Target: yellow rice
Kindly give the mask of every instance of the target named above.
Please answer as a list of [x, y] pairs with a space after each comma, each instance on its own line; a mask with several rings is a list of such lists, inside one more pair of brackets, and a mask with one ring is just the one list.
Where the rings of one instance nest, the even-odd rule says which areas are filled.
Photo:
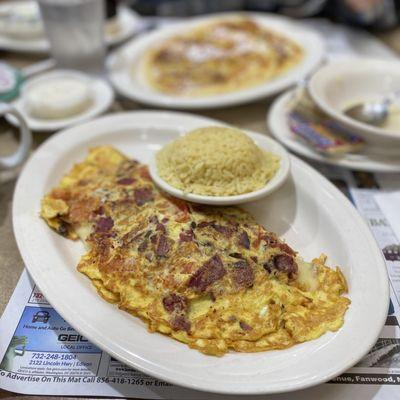
[[278, 156], [260, 149], [246, 134], [236, 129], [213, 126], [197, 129], [166, 145], [157, 154], [157, 167], [159, 176], [171, 185], [188, 193], [193, 193], [201, 195], [224, 196], [236, 195], [251, 192], [262, 188], [275, 174], [279, 167], [280, 160]]

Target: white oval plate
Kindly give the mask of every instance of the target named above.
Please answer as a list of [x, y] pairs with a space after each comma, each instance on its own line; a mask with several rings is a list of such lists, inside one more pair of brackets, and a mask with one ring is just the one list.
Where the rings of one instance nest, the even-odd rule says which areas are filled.
[[[116, 34], [110, 35], [111, 34], [105, 35], [105, 41], [107, 45], [112, 46], [116, 45], [126, 40], [139, 31], [142, 25], [141, 24], [139, 15], [129, 8], [124, 6], [120, 6], [118, 12], [118, 18], [121, 29]], [[0, 49], [7, 51], [19, 52], [23, 53], [36, 54], [48, 53], [50, 50], [50, 44], [46, 38], [39, 38], [30, 40], [26, 40], [9, 37], [0, 34]], [[0, 10], [8, 6], [10, 2], [5, 2], [0, 5]]]
[[40, 200], [76, 162], [82, 160], [90, 147], [103, 144], [111, 144], [130, 156], [146, 163], [161, 146], [188, 130], [219, 123], [210, 119], [180, 113], [148, 111], [139, 111], [106, 116], [82, 125], [65, 130], [49, 138], [32, 156], [25, 166], [17, 184], [13, 204], [13, 220], [15, 236], [22, 256], [29, 272], [48, 300], [65, 319], [84, 336], [114, 357], [135, 368], [164, 380], [193, 389], [232, 394], [256, 394], [282, 392], [308, 387], [328, 380], [354, 365], [375, 343], [387, 315], [389, 294], [386, 267], [380, 251], [367, 226], [350, 202], [335, 187], [316, 171], [300, 160], [291, 155], [291, 176], [281, 189], [265, 199], [246, 205], [260, 223], [283, 237], [307, 259], [326, 252], [331, 266], [340, 265], [349, 283], [349, 296], [352, 302], [345, 316], [345, 323], [337, 333], [329, 332], [318, 339], [283, 350], [255, 353], [230, 353], [220, 358], [205, 355], [161, 334], [148, 332], [143, 322], [101, 299], [87, 278], [76, 271], [76, 265], [84, 250], [82, 243], [69, 241], [53, 232], [39, 217]]
[[275, 138], [290, 150], [309, 159], [330, 165], [338, 166], [355, 170], [375, 172], [400, 172], [400, 158], [374, 153], [374, 147], [366, 145], [364, 150], [358, 153], [347, 154], [339, 155], [335, 157], [328, 157], [315, 151], [306, 144], [295, 138], [287, 122], [288, 105], [290, 100], [293, 95], [293, 90], [283, 94], [275, 100], [267, 113], [267, 121], [268, 129]]
[[289, 155], [285, 148], [275, 141], [267, 136], [256, 133], [247, 132], [247, 134], [255, 143], [259, 147], [280, 157], [280, 167], [270, 181], [261, 189], [248, 193], [231, 196], [214, 196], [200, 195], [192, 193], [187, 193], [169, 184], [159, 176], [157, 169], [155, 153], [149, 162], [149, 172], [154, 182], [164, 191], [178, 198], [196, 203], [216, 205], [233, 205], [246, 203], [260, 199], [272, 193], [280, 187], [288, 177], [290, 168], [290, 160]]
[[[29, 128], [33, 131], [54, 131], [84, 122], [97, 116], [105, 112], [111, 105], [114, 99], [114, 92], [111, 86], [104, 80], [99, 78], [95, 78], [79, 72], [71, 70], [56, 70], [43, 73], [27, 80], [24, 85], [32, 83], [36, 81], [51, 78], [57, 76], [81, 76], [87, 78], [90, 82], [90, 87], [92, 94], [93, 101], [89, 108], [78, 114], [67, 118], [57, 119], [43, 119], [37, 118], [31, 115], [24, 102], [23, 93], [24, 86], [22, 87], [21, 96], [11, 103], [23, 116]], [[20, 126], [18, 120], [11, 115], [7, 115], [7, 120], [16, 126]]]
[[[320, 63], [324, 53], [324, 44], [320, 36], [310, 30], [303, 25], [294, 22], [289, 19], [263, 13], [223, 13], [210, 16], [193, 18], [188, 22], [177, 23], [159, 30], [144, 34], [129, 42], [109, 56], [107, 64], [111, 81], [120, 94], [135, 101], [155, 106], [171, 108], [190, 109], [220, 108], [245, 103], [273, 95], [292, 85], [311, 71]], [[225, 17], [230, 15], [244, 15], [254, 19], [260, 24], [284, 35], [302, 46], [305, 53], [303, 61], [298, 65], [275, 79], [270, 80], [253, 87], [225, 94], [199, 97], [190, 97], [172, 96], [158, 92], [151, 88], [140, 71], [140, 60], [147, 49], [173, 35], [188, 30], [201, 23]]]

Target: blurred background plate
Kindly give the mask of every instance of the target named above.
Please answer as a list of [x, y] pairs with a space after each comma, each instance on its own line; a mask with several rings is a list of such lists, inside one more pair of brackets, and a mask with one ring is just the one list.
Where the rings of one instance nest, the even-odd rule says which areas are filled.
[[[117, 21], [119, 28], [116, 32], [105, 34], [105, 41], [107, 45], [116, 45], [128, 39], [140, 30], [143, 26], [140, 18], [138, 14], [130, 8], [122, 5], [118, 7], [117, 17]], [[50, 50], [50, 45], [48, 41], [45, 37], [41, 37], [26, 39], [10, 37], [4, 34], [0, 33], [0, 49], [6, 51], [36, 54], [48, 53]], [[0, 4], [0, 14], [11, 5], [17, 3], [16, 1], [7, 1]]]
[[309, 159], [327, 164], [361, 171], [380, 172], [400, 172], [400, 158], [398, 157], [379, 154], [374, 153], [374, 147], [366, 145], [364, 149], [358, 153], [346, 154], [329, 157], [315, 151], [307, 144], [295, 138], [288, 124], [287, 114], [289, 109], [288, 105], [294, 94], [294, 91], [288, 91], [276, 99], [267, 113], [267, 123], [270, 133], [280, 142], [291, 151], [299, 155]]
[[[246, 103], [274, 95], [294, 84], [309, 73], [321, 62], [325, 50], [324, 43], [319, 35], [302, 24], [284, 17], [262, 13], [222, 13], [209, 16], [193, 18], [186, 22], [180, 22], [140, 36], [131, 41], [110, 55], [107, 61], [110, 80], [120, 94], [132, 100], [149, 105], [168, 108], [191, 109], [221, 108]], [[284, 35], [302, 46], [305, 53], [303, 59], [300, 63], [276, 78], [267, 81], [256, 86], [228, 93], [209, 96], [195, 97], [172, 96], [158, 92], [151, 88], [140, 72], [135, 70], [146, 50], [169, 37], [190, 29], [202, 23], [230, 15], [242, 15], [252, 18], [260, 25]]]

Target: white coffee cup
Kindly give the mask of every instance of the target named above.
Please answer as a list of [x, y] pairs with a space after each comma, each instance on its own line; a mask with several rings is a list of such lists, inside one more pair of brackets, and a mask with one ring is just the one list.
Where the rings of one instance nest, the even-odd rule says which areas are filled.
[[27, 125], [25, 120], [19, 112], [12, 106], [6, 103], [0, 103], [0, 117], [9, 114], [13, 115], [19, 122], [19, 145], [15, 152], [12, 154], [0, 157], [0, 170], [7, 170], [12, 169], [22, 164], [26, 159], [29, 153], [31, 147], [32, 141], [32, 135]]

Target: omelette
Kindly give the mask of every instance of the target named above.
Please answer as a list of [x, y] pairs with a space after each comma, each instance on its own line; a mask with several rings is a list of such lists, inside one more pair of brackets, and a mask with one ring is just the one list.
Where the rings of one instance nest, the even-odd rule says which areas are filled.
[[264, 27], [252, 19], [240, 16], [230, 16], [207, 23], [203, 23], [192, 29], [167, 39], [145, 53], [142, 68], [145, 78], [155, 90], [166, 94], [178, 96], [203, 96], [230, 92], [254, 86], [277, 77], [298, 64], [303, 59], [303, 50], [301, 46], [290, 39], [270, 29]]
[[328, 331], [337, 331], [342, 325], [350, 300], [343, 295], [347, 290], [346, 280], [339, 268], [331, 269], [325, 265], [325, 255], [306, 263], [287, 243], [257, 223], [249, 213], [237, 207], [213, 207], [194, 204], [170, 197], [156, 188], [149, 175], [147, 166], [128, 158], [112, 147], [102, 146], [91, 149], [86, 159], [75, 165], [59, 184], [44, 197], [41, 204], [41, 216], [52, 229], [69, 240], [81, 239], [85, 243], [86, 251], [76, 268], [89, 278], [101, 297], [145, 322], [150, 332], [160, 332], [206, 354], [220, 356], [229, 351], [252, 352], [287, 348], [296, 344], [317, 338]]

